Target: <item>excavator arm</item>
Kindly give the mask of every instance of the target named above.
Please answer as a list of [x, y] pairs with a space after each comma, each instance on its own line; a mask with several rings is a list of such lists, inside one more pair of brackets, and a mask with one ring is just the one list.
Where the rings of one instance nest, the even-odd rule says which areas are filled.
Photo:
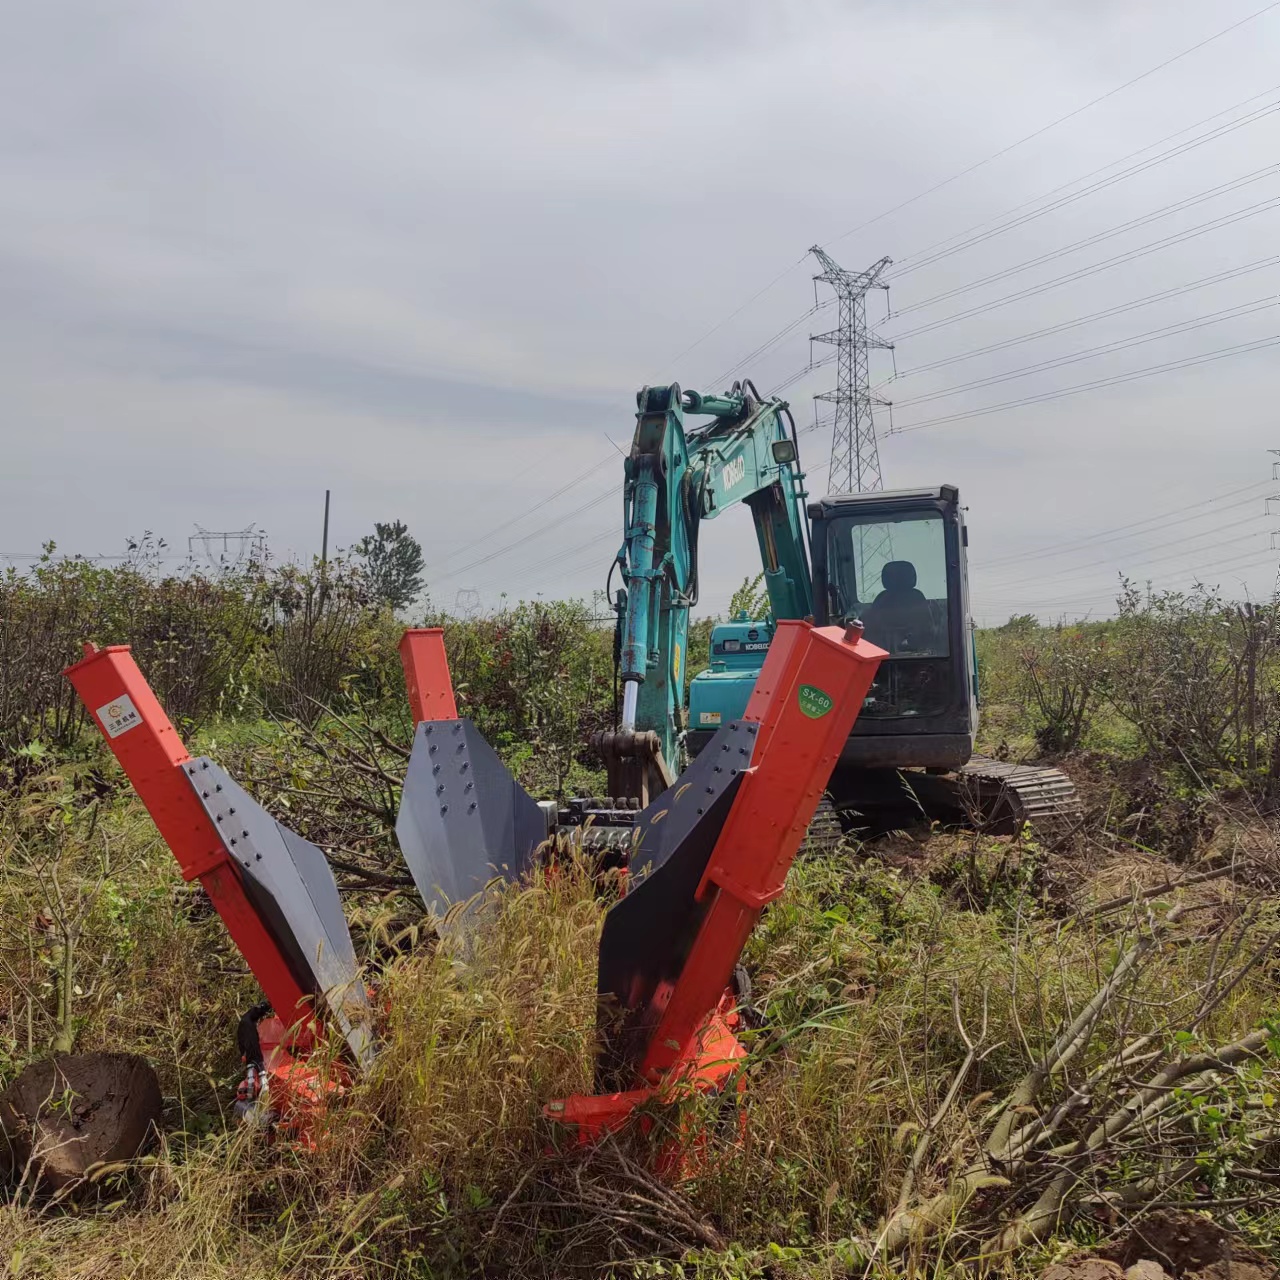
[[[619, 731], [595, 739], [608, 768], [610, 794], [646, 802], [672, 782], [685, 724], [684, 685], [690, 611], [698, 599], [698, 530], [701, 522], [741, 503], [747, 506], [753, 517], [771, 610], [775, 619], [799, 619], [813, 614], [802, 479], [792, 419], [784, 401], [762, 401], [749, 382], [737, 385], [725, 396], [707, 396], [672, 385], [642, 388], [637, 397], [637, 426], [625, 468], [624, 539], [616, 559], [624, 584], [615, 602], [622, 701]], [[707, 425], [686, 428], [686, 414], [711, 418]]]

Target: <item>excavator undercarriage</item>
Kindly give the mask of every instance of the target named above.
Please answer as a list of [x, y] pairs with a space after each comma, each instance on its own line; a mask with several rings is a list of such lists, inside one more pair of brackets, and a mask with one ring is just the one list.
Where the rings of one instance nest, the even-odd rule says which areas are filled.
[[[1057, 767], [1007, 761], [976, 755], [954, 770], [838, 766], [810, 824], [804, 846], [806, 852], [825, 852], [836, 848], [847, 835], [863, 837], [926, 823], [968, 828], [991, 834], [1013, 834], [1027, 825], [1042, 836], [1065, 832], [1077, 826], [1083, 814], [1080, 799], [1070, 778]], [[642, 807], [663, 789], [659, 780], [670, 774], [654, 733], [594, 735], [592, 745], [605, 761], [611, 799], [593, 801], [603, 812]], [[620, 751], [618, 741], [625, 740], [628, 750]]]
[[1083, 813], [1073, 782], [1055, 767], [1013, 763], [977, 755], [955, 770], [848, 768], [837, 770], [831, 782], [832, 804], [843, 830], [861, 836], [928, 823], [973, 829], [992, 834], [1012, 834], [1029, 824], [1035, 832], [1044, 836], [1076, 827]]

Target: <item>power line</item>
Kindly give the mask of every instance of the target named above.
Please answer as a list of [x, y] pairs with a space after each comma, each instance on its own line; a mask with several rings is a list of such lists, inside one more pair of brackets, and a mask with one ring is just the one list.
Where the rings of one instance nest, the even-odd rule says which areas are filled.
[[[610, 545], [610, 532], [603, 531], [583, 541], [577, 542], [542, 560], [536, 567], [520, 575], [521, 589], [546, 581], [549, 569], [558, 568], [562, 574], [570, 564], [576, 569], [580, 558], [584, 568], [586, 563], [586, 553], [596, 556], [602, 556], [601, 545]], [[478, 584], [481, 590], [492, 592], [506, 579], [505, 574], [483, 580]], [[611, 550], [609, 558], [614, 554]]]
[[1255, 552], [1247, 552], [1226, 560], [1219, 560], [1209, 563], [1194, 564], [1187, 566], [1185, 572], [1195, 576], [1194, 581], [1204, 582], [1202, 575], [1225, 573], [1231, 571], [1239, 572], [1271, 563], [1271, 555], [1265, 553], [1261, 555]]
[[[990, 577], [997, 585], [1014, 585], [1018, 582], [1048, 580], [1071, 575], [1083, 568], [1112, 563], [1116, 558], [1138, 553], [1131, 550], [1113, 551], [1101, 560], [1069, 563], [1057, 568], [1036, 569], [1026, 561], [1017, 564], [985, 562], [981, 567], [984, 578]], [[1098, 539], [1089, 544], [1082, 543], [1070, 544], [1047, 555], [1049, 559], [1082, 552], [1087, 554], [1116, 542], [1125, 543], [1157, 531], [1149, 527], [1140, 531]], [[1175, 527], [1244, 507], [1258, 501], [1260, 494], [1242, 503], [1232, 504], [1221, 512], [1203, 512], [1195, 516], [1163, 522], [1164, 527]], [[1240, 526], [1256, 518], [1256, 514], [1243, 520], [1211, 526], [1188, 536], [1188, 540], [1213, 534], [1221, 530]], [[1008, 575], [1032, 569], [1033, 577], [1019, 580]], [[1174, 545], [1162, 542], [1161, 546]]]
[[1179, 322], [1064, 356], [1043, 361], [987, 377], [953, 385], [928, 393], [895, 402], [899, 408], [906, 407], [960, 394], [966, 391], [1003, 383], [1044, 371], [1061, 367], [1153, 342], [1162, 338], [1188, 332], [1270, 309], [1280, 305], [1280, 298], [1274, 295], [1211, 313], [1196, 319]]
[[[1166, 571], [1154, 578], [1143, 575], [1149, 583], [1162, 579], [1167, 582], [1172, 573], [1179, 577], [1190, 576], [1193, 581], [1204, 582], [1203, 575], [1245, 570], [1272, 564], [1271, 553], [1262, 555], [1252, 551], [1221, 559], [1188, 565], [1182, 570]], [[1038, 605], [1042, 607], [1097, 601], [1107, 598], [1099, 591], [1046, 602], [1043, 597], [1029, 596], [1024, 592], [1014, 596], [988, 596], [980, 591], [975, 591], [975, 603], [984, 608], [1015, 609]], [[1125, 570], [1117, 570], [1117, 574], [1124, 574]]]
[[1113, 535], [1118, 535], [1154, 524], [1178, 524], [1201, 518], [1197, 516], [1168, 520], [1169, 516], [1203, 507], [1267, 486], [1271, 482], [1261, 481], [1206, 498], [1196, 503], [1183, 505], [1128, 524], [1104, 530], [1048, 548], [1043, 548], [985, 560], [982, 567], [1040, 558], [1061, 553], [1057, 547], [1075, 547], [1098, 541], [1109, 541]]
[[981, 287], [995, 283], [1166, 217], [1280, 173], [1280, 163], [1273, 163], [1137, 217], [1110, 227], [1079, 240], [961, 285], [954, 287], [898, 310], [894, 319], [926, 308]]
[[809, 374], [836, 361], [837, 353], [833, 353], [829, 355], [808, 363], [786, 377], [772, 385], [771, 394], [776, 396]]
[[714, 387], [722, 386], [731, 376], [756, 359], [800, 326], [811, 317], [831, 307], [836, 302], [835, 298], [816, 303], [781, 328], [771, 337], [751, 352], [734, 363], [728, 369], [705, 384]]
[[832, 244], [862, 230], [991, 163], [1030, 141], [1042, 136], [1049, 131], [1144, 80], [1280, 6], [1280, 0], [1272, 0], [1268, 4], [1112, 89], [1009, 144], [992, 154], [877, 215], [849, 229], [827, 243]]
[[669, 363], [673, 365], [734, 319], [799, 266], [807, 260], [807, 253], [781, 272], [722, 320], [713, 325], [698, 338], [674, 356]]
[[[980, 279], [944, 292], [900, 310], [893, 315], [894, 319], [938, 302], [958, 295], [983, 285], [995, 282], [1102, 241], [1174, 213], [1179, 212], [1210, 199], [1280, 172], [1280, 163], [1257, 170], [1184, 199], [1162, 207], [1140, 217], [1104, 230], [1084, 239], [995, 273], [991, 273]], [[1237, 214], [1227, 215], [1226, 221], [1211, 222], [1178, 234], [1172, 238], [1144, 246], [1103, 263], [1087, 268], [1081, 273], [1072, 273], [1067, 276], [1036, 286], [1031, 291], [1024, 291], [973, 311], [963, 312], [961, 316], [951, 317], [927, 326], [920, 326], [898, 336], [907, 338], [962, 317], [980, 313], [992, 307], [1003, 305], [1007, 302], [1020, 299], [1081, 277], [1081, 274], [1091, 274], [1097, 270], [1129, 260], [1133, 256], [1144, 256], [1146, 252], [1153, 251], [1167, 243], [1174, 243], [1220, 225], [1228, 225], [1237, 219]], [[1090, 317], [1056, 326], [1051, 326], [1034, 334], [1022, 335], [1003, 344], [992, 344], [986, 348], [979, 348], [978, 351], [997, 349], [1004, 345], [1014, 345], [1034, 337], [1071, 328], [1091, 318], [1099, 318], [1124, 311], [1138, 305], [1146, 305], [1162, 298], [1176, 295], [1182, 286], [1121, 307], [1107, 309]], [[1280, 103], [1272, 104], [1241, 121], [1237, 121], [1183, 145], [1183, 150], [1200, 145], [1228, 130], [1249, 123], [1265, 114], [1270, 114], [1280, 109]], [[773, 346], [804, 321], [802, 316], [790, 322], [754, 351], [731, 368], [730, 373], [740, 368]], [[1280, 258], [1274, 258], [1231, 272], [1225, 272], [1185, 286], [1189, 288], [1229, 278], [1253, 267], [1275, 264]], [[782, 390], [796, 382], [809, 371], [809, 367], [803, 367], [783, 380], [777, 390]], [[1166, 159], [1180, 149], [1176, 148], [1162, 156], [1154, 158], [1146, 164], [1146, 168], [1159, 160]], [[1243, 210], [1244, 217], [1263, 210], [1258, 205]], [[953, 357], [951, 361], [934, 362], [924, 368], [933, 368], [963, 357]], [[1008, 229], [1019, 223], [1009, 223], [996, 231]], [[1271, 207], [1270, 203], [1264, 202], [1263, 207]], [[1125, 174], [1138, 171], [1136, 167]], [[1076, 198], [1085, 192], [1076, 194], [1072, 199]], [[928, 261], [916, 265], [928, 265]], [[920, 372], [924, 370], [915, 370], [908, 373]], [[894, 273], [893, 278], [901, 273]]]
[[[1027, 143], [1200, 50], [1280, 6], [1280, 0], [1272, 0], [1268, 4], [1126, 81], [974, 163], [886, 209], [826, 242], [829, 246], [890, 216], [980, 169]], [[806, 254], [781, 271], [725, 317], [710, 327], [672, 359], [673, 364], [726, 325], [803, 264], [808, 259]]]
[[[1248, 263], [1122, 304], [1028, 332], [997, 342], [974, 348], [900, 372], [896, 370], [891, 381], [909, 377], [1058, 333], [1174, 297], [1183, 293], [1280, 265], [1280, 254]], [[832, 356], [801, 366], [774, 386], [774, 393], [778, 394], [794, 384], [810, 372], [834, 360]], [[799, 317], [766, 344], [771, 345], [796, 327], [804, 317]], [[925, 330], [917, 329], [900, 336], [907, 337]], [[910, 401], [898, 401], [900, 405]]]
[[[1280, 0], [1275, 0], [1273, 4], [1268, 4], [1261, 9], [1216, 33], [1147, 71], [1087, 103], [1066, 115], [1002, 149], [986, 159], [964, 170], [943, 182], [932, 187], [907, 201], [895, 206], [871, 221], [875, 221], [894, 212], [908, 204], [929, 194], [950, 182], [958, 179], [1005, 154], [1009, 151], [1027, 141], [1039, 136], [1050, 129], [1114, 95], [1192, 53], [1243, 25], [1280, 5]], [[677, 360], [682, 357], [697, 346], [713, 333], [733, 319], [787, 275], [803, 262], [803, 257], [773, 279], [721, 322], [714, 326], [676, 357]], [[751, 354], [733, 366], [728, 373], [722, 375], [714, 381], [729, 377], [732, 372], [770, 348], [801, 324], [813, 312], [809, 312], [792, 322], [776, 335]], [[451, 577], [467, 571], [476, 564], [482, 564], [504, 553], [513, 548], [509, 546], [500, 549], [464, 568], [446, 576]], [[791, 376], [783, 385], [789, 385], [810, 370], [806, 369]], [[836, 238], [839, 239], [871, 223], [865, 223]], [[486, 538], [469, 545], [475, 545], [500, 530], [496, 529], [490, 531]], [[904, 429], [909, 430], [918, 429], [925, 424], [915, 424], [917, 425]], [[579, 509], [584, 510], [596, 503], [592, 502]], [[512, 520], [499, 528], [505, 528], [516, 521]], [[462, 549], [451, 554], [450, 559], [460, 553]], [[602, 495], [597, 501], [602, 501], [608, 495]], [[555, 495], [551, 495], [542, 505], [551, 500]], [[557, 524], [564, 523], [564, 520], [553, 523]], [[1141, 372], [1133, 376], [1141, 376]], [[1203, 362], [1198, 360], [1193, 363]]]
[[559, 527], [583, 513], [616, 496], [617, 491], [616, 487], [611, 487], [557, 519], [541, 525], [516, 541], [496, 549], [456, 569], [436, 577], [437, 584], [460, 576], [526, 545], [531, 541]]
[[496, 534], [527, 518], [596, 473], [609, 464], [616, 463], [616, 454], [611, 454], [600, 460], [562, 485], [544, 498], [505, 521], [487, 530], [483, 535], [450, 552], [439, 560], [425, 567], [429, 569], [444, 565], [466, 551], [487, 541]]
[[[1004, 599], [983, 597], [974, 601], [975, 612], [986, 615], [1023, 612], [1042, 613], [1058, 609], [1091, 612], [1095, 609], [1115, 609], [1121, 591], [1118, 585], [1109, 591], [1071, 597], [1066, 599], [1047, 599], [1026, 595]], [[1270, 555], [1259, 557], [1251, 553], [1242, 557], [1189, 568], [1184, 572], [1172, 573], [1168, 571], [1156, 577], [1144, 578], [1140, 585], [1155, 591], [1177, 590], [1179, 583], [1218, 587], [1225, 576], [1232, 576], [1243, 585], [1243, 575], [1250, 570], [1271, 566], [1272, 561]], [[1211, 577], [1219, 580], [1210, 583]]]
[[[1081, 570], [1114, 563], [1119, 559], [1146, 553], [1146, 548], [1112, 550], [1104, 557], [1095, 561], [1079, 561], [1063, 564], [1058, 568], [1044, 568], [1040, 570], [1030, 563], [1007, 564], [1003, 567], [982, 566], [982, 576], [997, 586], [1017, 586], [1026, 582], [1051, 581], [1073, 576]], [[1078, 544], [1057, 551], [1052, 558], [1092, 552], [1106, 548], [1108, 543], [1131, 543], [1142, 534], [1127, 534], [1111, 538], [1101, 538], [1091, 545]], [[1259, 518], [1255, 514], [1223, 525], [1215, 525], [1199, 530], [1178, 541], [1194, 541], [1227, 529], [1235, 529]], [[1218, 516], [1234, 507], [1228, 507], [1222, 512], [1204, 512], [1185, 521], [1169, 520], [1169, 526], [1188, 525], [1207, 516]], [[1011, 575], [1028, 570], [1031, 576], [1021, 578]], [[1148, 529], [1141, 532], [1149, 535], [1157, 530]], [[1170, 547], [1176, 543], [1161, 543], [1161, 547]], [[1248, 501], [1256, 503], [1261, 494]], [[1248, 503], [1232, 504], [1237, 508]]]
[[992, 597], [975, 591], [974, 605], [979, 611], [996, 610], [1004, 613], [1005, 609], [1031, 611], [1041, 608], [1077, 605], [1096, 605], [1102, 602], [1109, 603], [1114, 599], [1115, 592], [1099, 590], [1063, 599], [1048, 599], [1044, 597], [1022, 595], [1006, 597]]
[[[1104, 558], [1021, 579], [997, 579], [993, 584], [997, 590], [1014, 590], [1049, 582], [1056, 583], [1056, 589], [1071, 581], [1094, 576], [1093, 570], [1115, 566], [1120, 561], [1128, 559], [1137, 567], [1161, 563], [1235, 546], [1254, 539], [1266, 531], [1260, 527], [1218, 542], [1203, 545], [1204, 538], [1257, 523], [1264, 518], [1261, 512], [1256, 512], [1250, 516], [1162, 543], [1154, 552], [1133, 552], [1114, 554]], [[1169, 554], [1166, 548], [1183, 546], [1195, 542], [1203, 544], [1190, 550], [1177, 550]]]
[[[976, 385], [983, 385], [990, 382], [1006, 380], [1057, 365], [1068, 363], [1107, 351], [1120, 349], [1168, 332], [1183, 331], [1213, 322], [1215, 317], [1224, 318], [1234, 312], [1240, 312], [1242, 308], [1234, 308], [1213, 316], [1156, 331], [1149, 335], [1140, 335], [1138, 339], [1134, 339], [1112, 344], [1086, 352], [1012, 372], [989, 380], [981, 380], [974, 384], [962, 384], [957, 387], [923, 397], [918, 397], [908, 403], [937, 398], [942, 395], [958, 392]], [[611, 457], [606, 457], [545, 498], [527, 511], [489, 532], [494, 533], [517, 522], [534, 511], [543, 507], [578, 483], [615, 460]], [[462, 575], [524, 545], [530, 539], [526, 537], [479, 558], [441, 577], [439, 581], [445, 581]], [[545, 526], [530, 537], [562, 525], [572, 518], [580, 511], [588, 510], [606, 500], [615, 492], [611, 489], [599, 494], [589, 502], [564, 517]], [[806, 433], [830, 424], [834, 419], [833, 415], [818, 419], [813, 425], [802, 429]], [[781, 384], [785, 386], [810, 370], [806, 366]], [[830, 466], [825, 469], [820, 469], [810, 474], [815, 480], [825, 472], [829, 480]], [[813, 369], [832, 362], [835, 357], [829, 357], [814, 363]], [[1265, 262], [1278, 262], [1280, 258], [1276, 258]], [[897, 430], [910, 430], [916, 427], [909, 427]], [[455, 557], [463, 549], [459, 549], [451, 558]], [[1254, 306], [1255, 311], [1263, 308]], [[1266, 305], [1276, 305], [1273, 301]], [[1242, 304], [1242, 306], [1252, 306], [1252, 304]], [[477, 543], [486, 540], [481, 538]]]
[[[1061, 582], [1089, 576], [1092, 569], [1114, 565], [1118, 559], [1115, 555], [1024, 578], [1004, 579], [997, 578], [996, 584], [1001, 590], [1033, 585], [1046, 581]], [[1188, 543], [1200, 541], [1206, 536], [1240, 528], [1247, 524], [1257, 524], [1263, 517], [1259, 511], [1253, 514], [1206, 531], [1199, 531], [1161, 544], [1161, 554], [1132, 557], [1140, 564], [1160, 563], [1170, 558], [1177, 559], [1187, 555], [1185, 551], [1176, 551], [1170, 556], [1163, 553], [1166, 548], [1184, 546]], [[1248, 534], [1241, 535], [1201, 548], [1206, 551], [1239, 544], [1242, 540], [1255, 537], [1265, 531], [1258, 527]]]
[[[1089, 179], [1226, 114], [1280, 89], [1279, 84], [1093, 170], [942, 240], [915, 254], [898, 256], [898, 268], [888, 278], [893, 281], [1057, 210], [1187, 153], [1279, 111], [1280, 101], [1268, 104], [1235, 121], [1231, 121], [1111, 176], [1054, 200], [1050, 199]], [[994, 227], [990, 224], [1016, 214], [1021, 215]]]
[[1058, 399], [1095, 389], [1124, 383], [1170, 371], [1174, 371], [1270, 347], [1280, 343], [1280, 335], [1274, 335], [1265, 339], [1220, 349], [1203, 355], [1170, 362], [1038, 395], [939, 417], [899, 427], [891, 427], [887, 435], [903, 434], [953, 422], [1005, 411], [1009, 409]]
[[[144, 559], [148, 562], [155, 561], [182, 563], [192, 562], [191, 554], [149, 555], [142, 557], [135, 553], [117, 554], [87, 553], [69, 553], [55, 552], [51, 559], [56, 561], [67, 560], [80, 560], [96, 563], [108, 563], [125, 562], [137, 559]], [[0, 559], [35, 561], [39, 561], [45, 558], [45, 552], [30, 553], [4, 552], [0, 550]]]
[[1280, 265], [1280, 255], [1275, 255], [1145, 296], [1141, 298], [1036, 330], [1020, 333], [1010, 338], [971, 349], [898, 372], [893, 377], [898, 381], [986, 354], [1005, 349], [1133, 310], [1217, 283]]
[[1137, 247], [1116, 256], [1002, 297], [892, 336], [898, 342], [967, 319], [996, 310], [1012, 303], [1026, 299], [1151, 254], [1171, 245], [1178, 244], [1247, 219], [1280, 205], [1280, 198], [1273, 198], [1256, 204]]

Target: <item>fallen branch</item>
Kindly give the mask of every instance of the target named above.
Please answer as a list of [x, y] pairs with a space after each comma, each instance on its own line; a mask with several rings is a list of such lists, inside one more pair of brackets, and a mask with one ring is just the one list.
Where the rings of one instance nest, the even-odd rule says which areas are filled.
[[917, 1140], [907, 1169], [901, 1182], [894, 1215], [906, 1212], [919, 1173], [938, 1128], [953, 1105], [961, 1087], [979, 1057], [978, 1049], [985, 1040], [988, 1026], [989, 991], [984, 986], [982, 1026], [976, 1043], [969, 1037], [960, 1010], [958, 986], [952, 985], [952, 1008], [955, 1025], [967, 1051], [966, 1056], [953, 1076], [948, 1090]]
[[1172, 1062], [1091, 1130], [1085, 1138], [1054, 1154], [1064, 1156], [1064, 1164], [1032, 1207], [983, 1245], [983, 1257], [1002, 1256], [1021, 1246], [1043, 1238], [1064, 1220], [1074, 1191], [1083, 1184], [1082, 1173], [1099, 1151], [1137, 1124], [1151, 1120], [1176, 1100], [1176, 1090], [1235, 1066], [1248, 1058], [1257, 1057], [1267, 1044], [1269, 1033], [1261, 1029], [1219, 1050], [1209, 1050]]
[[1234, 869], [1232, 863], [1221, 867], [1167, 881], [1140, 891], [1113, 898], [1078, 914], [1082, 920], [1091, 920], [1123, 910], [1127, 907], [1141, 903], [1182, 888], [1223, 878], [1231, 874]]

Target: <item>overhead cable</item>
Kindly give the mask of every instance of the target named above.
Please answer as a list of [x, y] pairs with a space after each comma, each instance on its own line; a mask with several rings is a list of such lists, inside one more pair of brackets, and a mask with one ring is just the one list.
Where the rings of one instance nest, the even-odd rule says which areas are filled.
[[1280, 342], [1280, 335], [1272, 335], [1264, 339], [1224, 348], [1197, 356], [1170, 362], [1037, 395], [956, 413], [902, 426], [891, 427], [886, 435], [903, 434], [953, 422], [999, 413], [1014, 408], [1058, 399], [1096, 389], [1137, 380], [1167, 372], [1179, 370], [1271, 347]]

